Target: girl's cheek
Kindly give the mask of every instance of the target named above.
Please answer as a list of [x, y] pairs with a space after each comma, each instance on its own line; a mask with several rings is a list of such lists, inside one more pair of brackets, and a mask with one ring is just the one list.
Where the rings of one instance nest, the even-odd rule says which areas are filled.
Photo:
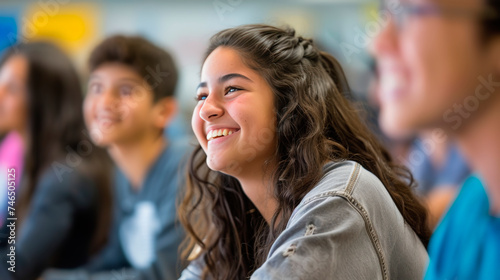
[[203, 140], [204, 135], [203, 120], [200, 118], [199, 113], [199, 107], [196, 107], [193, 113], [192, 119], [191, 123], [192, 129], [199, 142], [203, 147], [204, 139]]

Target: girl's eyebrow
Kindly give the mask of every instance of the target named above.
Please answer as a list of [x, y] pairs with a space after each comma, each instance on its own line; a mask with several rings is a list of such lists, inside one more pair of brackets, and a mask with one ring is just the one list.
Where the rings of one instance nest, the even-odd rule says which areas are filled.
[[207, 82], [201, 82], [197, 87], [197, 89], [204, 87], [207, 87]]
[[241, 74], [235, 73], [229, 73], [231, 74], [227, 74], [219, 78], [219, 83], [221, 83], [225, 82], [234, 78], [242, 78], [247, 80], [251, 82], [253, 81], [249, 78]]
[[[251, 79], [241, 74], [237, 73], [229, 73], [231, 74], [227, 74], [219, 78], [218, 81], [219, 83], [223, 83], [234, 78], [242, 78], [251, 82], [253, 82]], [[207, 82], [202, 82], [198, 85], [197, 89], [204, 87], [207, 87]]]

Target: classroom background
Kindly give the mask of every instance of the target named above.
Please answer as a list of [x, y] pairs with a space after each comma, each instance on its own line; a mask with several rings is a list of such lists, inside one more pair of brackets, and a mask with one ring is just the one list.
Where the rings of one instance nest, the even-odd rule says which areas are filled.
[[378, 2], [371, 0], [228, 0], [168, 0], [164, 1], [156, 0], [133, 1], [129, 0], [88, 1], [68, 0], [41, 0], [37, 1], [15, 0], [1, 0], [0, 5], [0, 52], [16, 42], [28, 42], [42, 40], [54, 42], [70, 55], [85, 81], [86, 70], [86, 60], [91, 49], [106, 37], [115, 34], [141, 35], [173, 53], [180, 72], [180, 79], [176, 94], [180, 103], [181, 113], [185, 120], [189, 120], [194, 106], [195, 87], [199, 82], [199, 75], [203, 53], [208, 43], [210, 36], [223, 29], [250, 23], [262, 23], [280, 26], [289, 25], [296, 29], [298, 34], [311, 38], [324, 50], [337, 57], [346, 71], [354, 94], [365, 100], [369, 92], [373, 66], [372, 60], [367, 51], [367, 47], [385, 23], [383, 17], [379, 17]]

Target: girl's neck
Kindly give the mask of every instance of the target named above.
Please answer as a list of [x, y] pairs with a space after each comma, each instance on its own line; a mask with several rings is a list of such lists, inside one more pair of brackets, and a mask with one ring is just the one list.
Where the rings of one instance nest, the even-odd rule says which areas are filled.
[[252, 202], [260, 213], [264, 218], [269, 225], [272, 218], [278, 207], [278, 203], [274, 196], [274, 189], [272, 183], [272, 179], [271, 174], [265, 174], [269, 172], [262, 171], [259, 175], [253, 172], [247, 176], [238, 176], [237, 178], [241, 185], [243, 190], [247, 196]]

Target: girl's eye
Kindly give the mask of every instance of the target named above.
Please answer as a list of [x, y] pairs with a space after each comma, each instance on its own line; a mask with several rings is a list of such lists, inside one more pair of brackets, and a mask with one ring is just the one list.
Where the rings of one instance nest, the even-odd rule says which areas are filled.
[[201, 101], [206, 99], [207, 97], [208, 96], [204, 94], [200, 94], [196, 96], [195, 99], [197, 101]]
[[228, 86], [230, 87], [227, 87], [225, 92], [226, 92], [225, 94], [227, 95], [228, 94], [236, 92], [242, 89], [238, 88], [235, 87], [230, 86]]

